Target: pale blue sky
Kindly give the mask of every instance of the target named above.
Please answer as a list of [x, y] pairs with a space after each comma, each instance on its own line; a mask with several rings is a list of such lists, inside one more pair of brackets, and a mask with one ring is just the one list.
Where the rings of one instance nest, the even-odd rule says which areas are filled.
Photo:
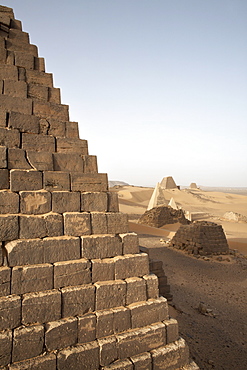
[[109, 179], [125, 181], [134, 185], [152, 186], [166, 176], [173, 176], [177, 184], [188, 185], [192, 182], [207, 186], [247, 186], [247, 0], [68, 0], [2, 0], [1, 4], [14, 8], [16, 18], [22, 21], [24, 31], [30, 34], [31, 42], [39, 47], [39, 55], [46, 58], [46, 71], [53, 73], [55, 86], [61, 88], [62, 102], [70, 105], [70, 119], [79, 122], [80, 138], [89, 140], [89, 153], [98, 156], [99, 172], [107, 172]]

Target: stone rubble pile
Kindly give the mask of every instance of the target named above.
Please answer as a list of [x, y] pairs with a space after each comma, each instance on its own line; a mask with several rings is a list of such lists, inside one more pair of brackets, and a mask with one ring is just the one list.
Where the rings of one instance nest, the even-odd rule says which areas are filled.
[[77, 123], [69, 120], [68, 106], [60, 103], [60, 90], [53, 87], [52, 74], [45, 72], [44, 59], [39, 57], [37, 47], [29, 43], [29, 35], [22, 31], [21, 21], [15, 19], [12, 9], [0, 5], [0, 217], [0, 368], [12, 370], [125, 369], [198, 369], [194, 363], [190, 363], [188, 347], [183, 339], [178, 336], [177, 321], [169, 318], [167, 300], [159, 295], [157, 277], [149, 272], [148, 254], [140, 253], [137, 235], [128, 231], [127, 215], [119, 213], [117, 197], [108, 191], [107, 175], [98, 173], [96, 157], [88, 154], [87, 141], [79, 139]]
[[165, 225], [179, 222], [182, 224], [188, 224], [189, 222], [185, 217], [183, 210], [181, 209], [176, 210], [170, 206], [158, 206], [146, 211], [140, 218], [138, 222], [141, 224], [144, 224], [153, 227], [159, 228]]

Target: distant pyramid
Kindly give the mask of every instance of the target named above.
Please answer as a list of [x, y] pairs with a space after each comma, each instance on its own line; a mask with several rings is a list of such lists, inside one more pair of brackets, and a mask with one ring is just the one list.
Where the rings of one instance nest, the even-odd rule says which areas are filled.
[[160, 185], [160, 183], [157, 183], [155, 188], [153, 192], [148, 205], [147, 210], [149, 210], [160, 205], [167, 205], [168, 203], [163, 194], [162, 189]]
[[169, 177], [164, 177], [161, 182], [161, 188], [166, 189], [176, 189], [178, 188], [173, 178], [171, 177], [173, 176], [167, 176]]
[[190, 189], [198, 189], [198, 187], [196, 183], [191, 183], [190, 185]]

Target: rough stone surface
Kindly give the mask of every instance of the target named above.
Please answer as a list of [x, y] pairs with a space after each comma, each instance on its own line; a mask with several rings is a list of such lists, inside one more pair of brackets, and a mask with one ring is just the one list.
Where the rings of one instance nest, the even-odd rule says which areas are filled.
[[99, 192], [91, 193], [85, 192], [87, 193], [81, 193], [81, 211], [92, 212], [106, 212], [107, 210], [107, 194], [105, 193]]
[[124, 307], [118, 307], [112, 309], [113, 313], [113, 330], [115, 334], [127, 331], [131, 328], [131, 320], [130, 311], [128, 308]]
[[43, 350], [44, 340], [44, 328], [41, 324], [36, 326], [24, 327], [20, 327], [14, 330], [13, 339], [13, 344], [12, 361], [15, 362], [23, 360], [37, 356], [41, 354]]
[[19, 216], [13, 215], [0, 215], [0, 240], [3, 241], [8, 241], [16, 239], [18, 239], [19, 232], [18, 217]]
[[96, 320], [97, 318], [96, 325], [96, 338], [100, 338], [108, 336], [113, 334], [114, 331], [113, 326], [113, 321], [114, 315], [112, 310], [105, 310], [101, 311], [96, 311]]
[[12, 294], [18, 294], [20, 295], [25, 293], [36, 292], [44, 290], [49, 290], [53, 289], [53, 266], [50, 264], [42, 264], [38, 265], [18, 266], [12, 269], [11, 290]]
[[44, 171], [43, 178], [44, 185], [44, 189], [50, 191], [70, 191], [70, 179], [69, 174], [68, 172], [64, 172], [56, 171], [57, 172], [49, 171]]
[[7, 191], [0, 191], [0, 214], [17, 214], [19, 211], [19, 196], [18, 194]]
[[62, 317], [67, 317], [71, 316], [82, 315], [88, 312], [94, 311], [95, 307], [95, 287], [92, 285], [80, 285], [82, 286], [66, 287], [61, 289], [62, 295]]
[[16, 148], [9, 148], [8, 151], [8, 169], [22, 169], [31, 170], [32, 168], [30, 164], [27, 160], [26, 155], [26, 151], [22, 149]]
[[161, 205], [162, 206], [155, 207], [145, 212], [140, 218], [138, 222], [142, 224], [146, 224], [146, 225], [159, 228], [167, 224], [171, 224], [179, 222], [182, 224], [188, 224], [189, 222], [185, 217], [183, 212], [181, 209], [177, 210], [176, 210], [169, 206], [165, 206]]
[[102, 281], [113, 280], [115, 279], [115, 263], [114, 259], [110, 258], [105, 258], [107, 259], [96, 259], [92, 260], [92, 282]]
[[139, 253], [139, 242], [137, 234], [133, 233], [127, 233], [125, 234], [120, 234], [119, 236], [121, 237], [123, 245], [123, 254], [132, 254]]
[[[66, 370], [70, 369], [77, 370], [75, 369], [82, 370], [90, 370], [99, 368], [99, 344], [95, 341], [85, 344], [79, 345], [76, 347], [69, 348], [59, 352], [57, 359], [57, 370]], [[79, 368], [78, 366], [79, 363]]]
[[[0, 267], [0, 297], [2, 296], [6, 296], [10, 294], [10, 286], [11, 274], [11, 270], [9, 267], [5, 266]], [[1, 249], [1, 245], [0, 247]]]
[[78, 317], [78, 343], [84, 343], [94, 341], [96, 338], [96, 318], [95, 314], [86, 314], [81, 317]]
[[91, 236], [86, 236], [81, 238], [82, 240], [82, 256], [89, 259], [102, 259], [116, 256], [122, 254], [122, 246], [121, 242], [119, 238], [112, 235], [107, 235], [101, 236], [93, 235]]
[[130, 255], [126, 255], [115, 257], [115, 278], [118, 279], [125, 279], [133, 276], [133, 272], [136, 277], [145, 275], [149, 273], [149, 264], [148, 255], [145, 253], [139, 253], [141, 254]]
[[95, 283], [96, 291], [96, 310], [100, 310], [109, 308], [114, 307], [125, 306], [126, 298], [126, 284], [124, 281], [118, 280], [114, 280], [116, 281], [109, 281], [99, 282]]
[[153, 363], [153, 370], [163, 370], [165, 366], [166, 370], [176, 370], [189, 363], [189, 355], [187, 346], [182, 338], [176, 342], [160, 348], [155, 349], [151, 352]]
[[20, 191], [33, 191], [42, 189], [42, 173], [38, 171], [32, 170], [26, 170], [28, 171], [22, 170], [11, 170], [10, 173], [10, 187], [11, 191], [15, 192]]
[[132, 303], [135, 302], [144, 301], [147, 299], [147, 295], [146, 288], [145, 280], [137, 277], [132, 277], [134, 278], [127, 278], [126, 281], [127, 286], [126, 291], [126, 303], [127, 305]]
[[20, 209], [21, 213], [28, 214], [42, 214], [47, 213], [51, 211], [51, 193], [44, 191], [23, 192], [25, 191], [21, 192], [20, 193]]
[[57, 191], [52, 193], [52, 211], [55, 212], [59, 213], [72, 212], [79, 212], [80, 210], [80, 193], [78, 192], [67, 192]]
[[16, 327], [20, 325], [21, 319], [21, 300], [19, 296], [13, 295], [8, 295], [10, 296], [2, 297], [0, 299], [0, 313], [1, 311], [0, 320], [0, 330], [11, 329]]
[[152, 370], [152, 361], [150, 353], [147, 352], [145, 353], [131, 357], [131, 362], [133, 363], [134, 367], [135, 370]]
[[54, 263], [54, 288], [59, 288], [67, 286], [73, 286], [91, 283], [91, 273], [90, 269], [91, 265], [89, 261], [85, 259], [79, 259], [79, 260], [60, 262]]
[[87, 235], [91, 234], [91, 229], [90, 214], [86, 213], [87, 212], [79, 213], [75, 212], [67, 213], [68, 212], [64, 213], [64, 233], [65, 235], [78, 236]]
[[118, 359], [118, 351], [116, 338], [114, 336], [110, 336], [106, 338], [99, 339], [98, 342], [100, 349], [100, 365], [103, 366], [108, 365], [114, 361]]
[[10, 330], [6, 330], [8, 331], [0, 332], [0, 366], [4, 366], [11, 362], [12, 343], [12, 331]]
[[46, 349], [50, 351], [68, 347], [77, 344], [77, 318], [66, 318], [68, 319], [63, 319], [56, 321], [47, 323], [45, 326], [46, 329], [45, 334], [45, 343]]
[[43, 355], [26, 360], [10, 365], [9, 369], [12, 370], [30, 370], [28, 369], [37, 370], [48, 370], [46, 369], [52, 370], [56, 370], [56, 355], [52, 353], [50, 354]]

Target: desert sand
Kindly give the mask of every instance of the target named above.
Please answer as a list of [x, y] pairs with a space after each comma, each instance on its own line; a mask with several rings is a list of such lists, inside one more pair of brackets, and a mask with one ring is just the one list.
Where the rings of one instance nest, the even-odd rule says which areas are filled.
[[[186, 211], [192, 212], [196, 220], [203, 220], [215, 222], [222, 225], [227, 238], [230, 249], [237, 249], [234, 254], [223, 256], [220, 262], [217, 257], [197, 258], [182, 251], [168, 247], [163, 241], [171, 239], [180, 225], [179, 224], [165, 225], [161, 229], [138, 224], [139, 216], [145, 212], [154, 189], [150, 188], [130, 186], [118, 186], [110, 189], [118, 194], [120, 207], [120, 211], [129, 214], [129, 226], [131, 231], [135, 231], [139, 236], [140, 245], [147, 248], [150, 258], [161, 260], [174, 298], [170, 304], [170, 315], [178, 320], [180, 333], [185, 339], [189, 345], [191, 355], [202, 370], [214, 369], [219, 370], [247, 370], [247, 364], [247, 226], [246, 222], [227, 221], [222, 216], [227, 212], [234, 212], [247, 217], [247, 192], [242, 194], [227, 193], [219, 191], [203, 191], [199, 189], [175, 189], [163, 190], [164, 196], [166, 200], [174, 199], [177, 205]], [[201, 302], [207, 311], [203, 313], [198, 308]]]

